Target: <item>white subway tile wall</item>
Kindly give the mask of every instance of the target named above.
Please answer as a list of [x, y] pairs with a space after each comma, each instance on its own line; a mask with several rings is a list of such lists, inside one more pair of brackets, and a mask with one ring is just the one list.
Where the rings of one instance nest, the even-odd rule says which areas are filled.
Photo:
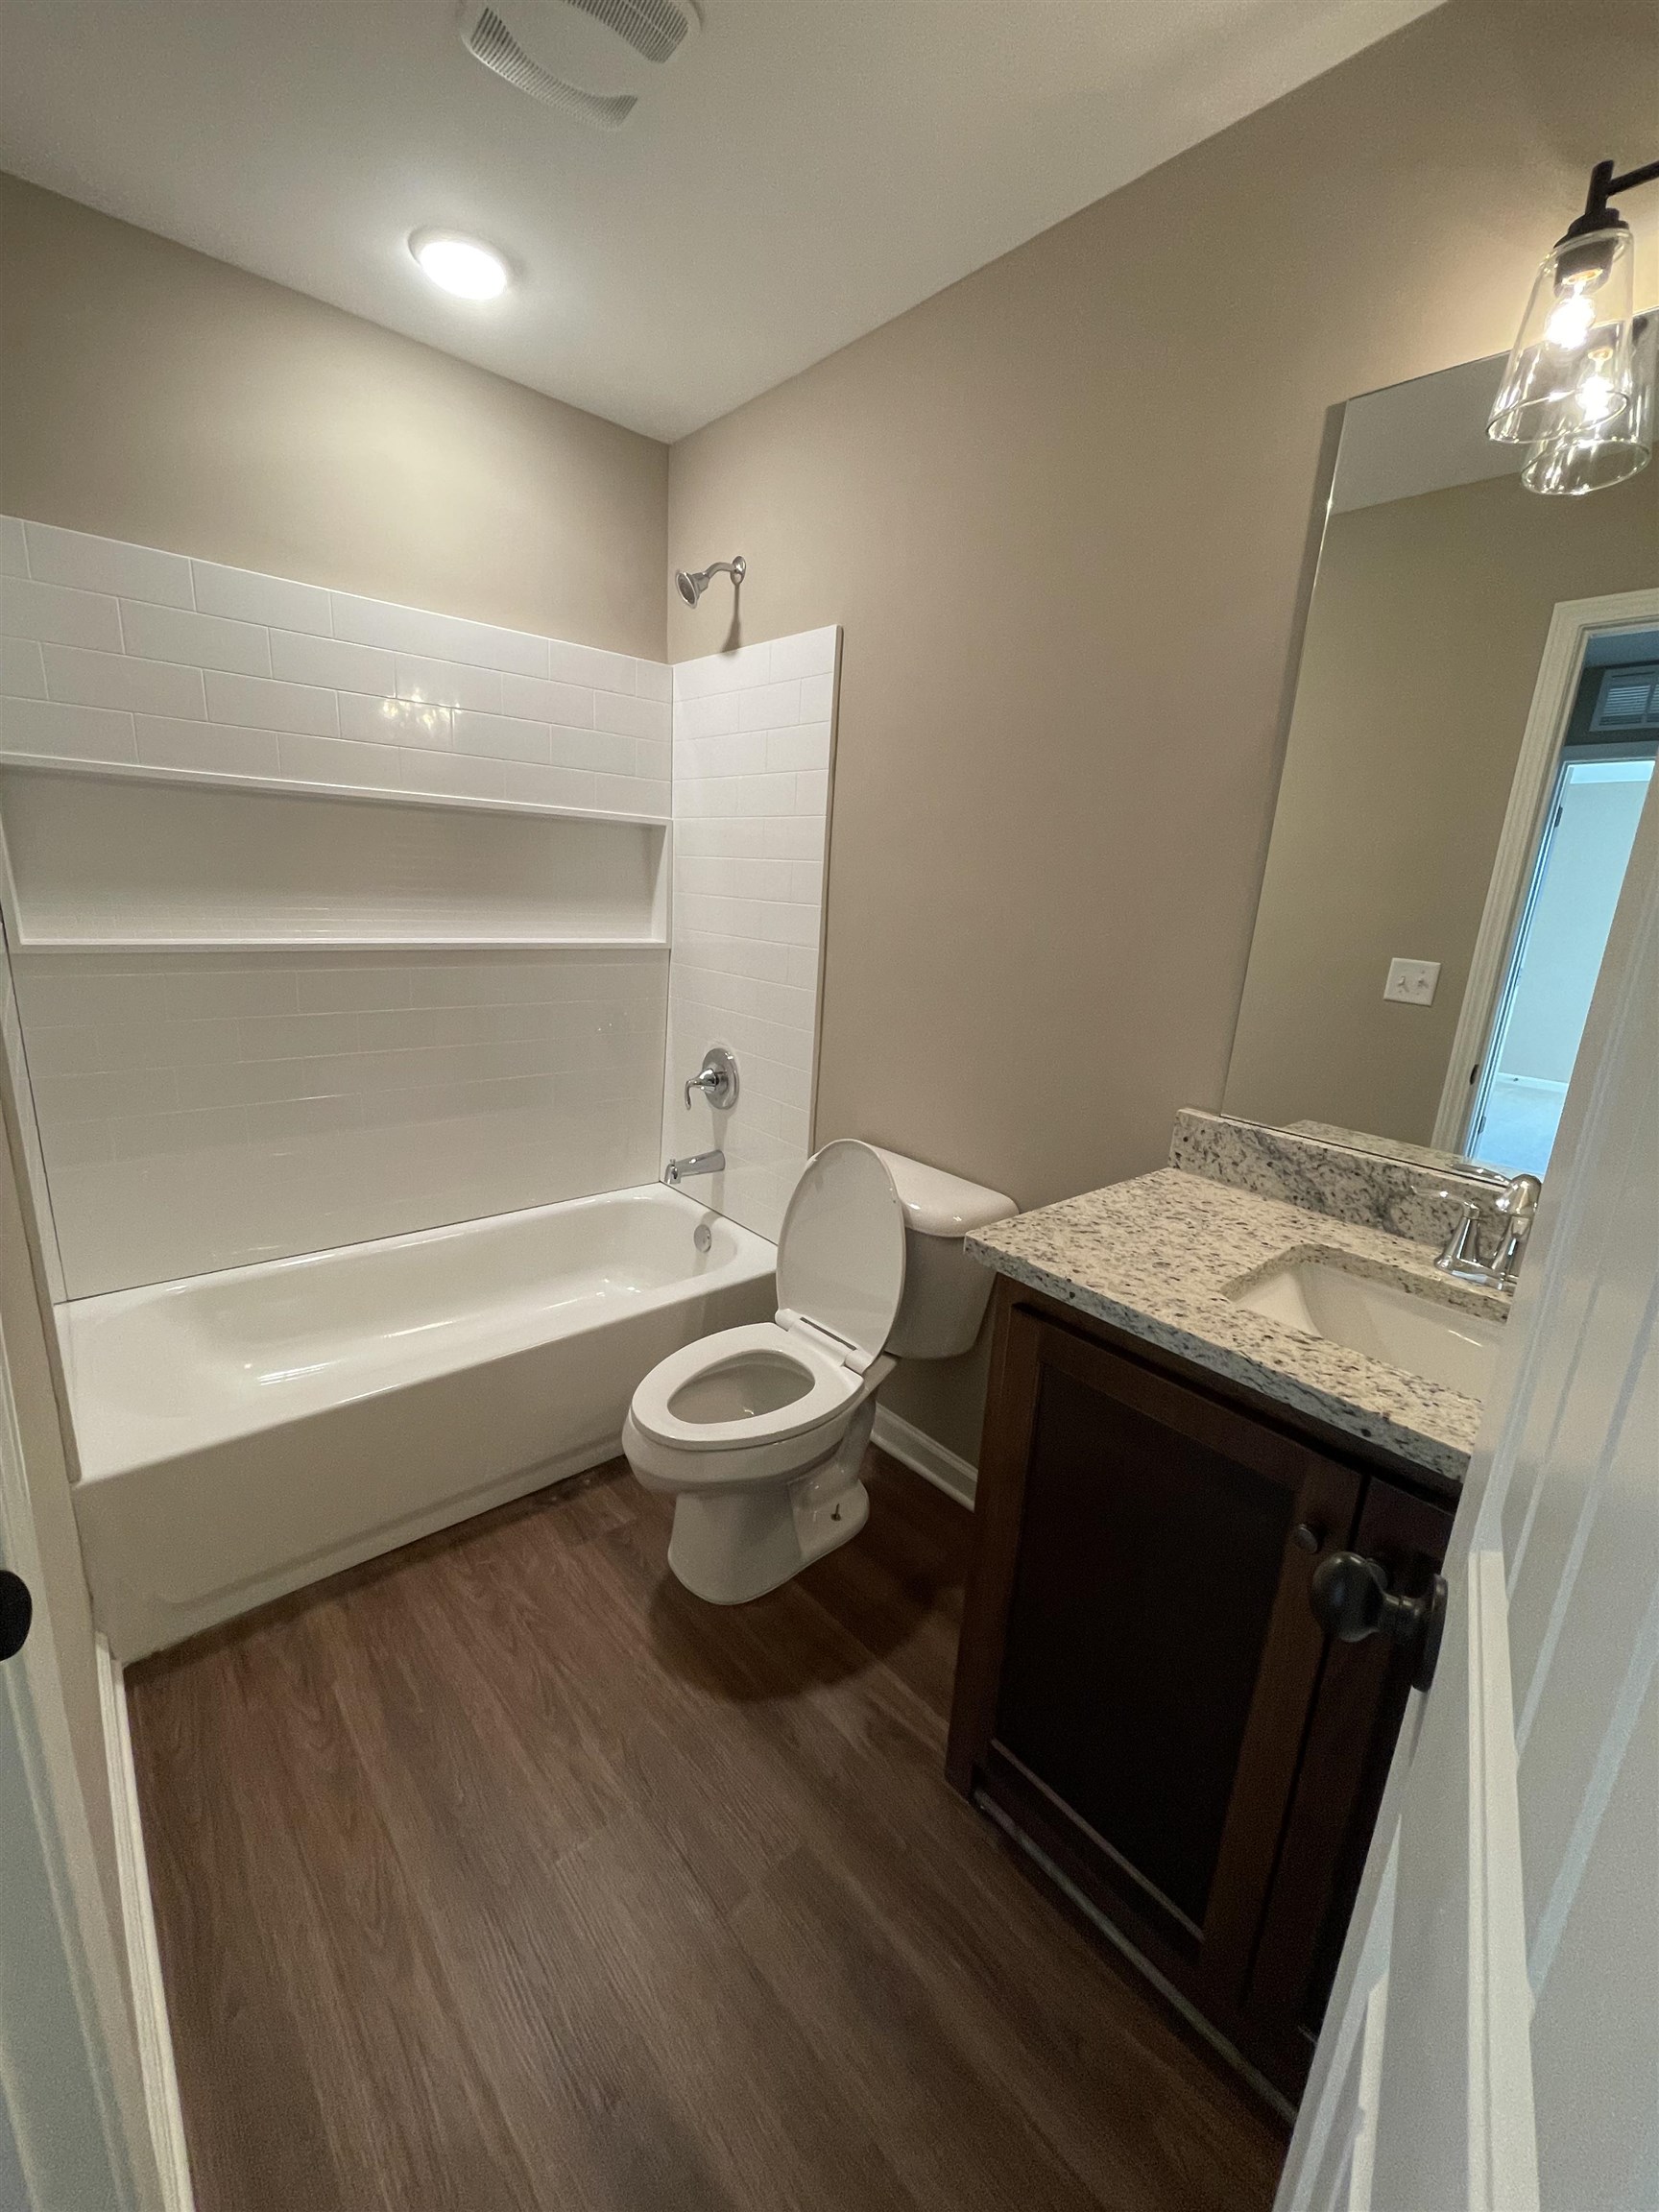
[[220, 952], [12, 953], [12, 966], [66, 1293], [74, 1298], [640, 1184], [656, 1175], [668, 960], [661, 948], [630, 952], [263, 954], [244, 949]]
[[0, 751], [411, 793], [426, 793], [668, 818], [670, 798], [671, 679], [666, 665], [11, 517], [0, 517]]
[[[724, 1175], [687, 1187], [709, 1204], [773, 1241], [811, 1146], [828, 813], [839, 631], [828, 628], [680, 664], [674, 670], [673, 944], [663, 1118], [663, 1158], [723, 1145], [728, 1163]], [[699, 1097], [687, 1108], [683, 1086], [715, 1042], [734, 1051], [740, 1069], [740, 1099], [733, 1111], [717, 1115]]]
[[[132, 950], [12, 952], [17, 1002], [4, 1007], [6, 1048], [28, 1059], [57, 1290], [78, 1297], [646, 1182], [669, 1154], [725, 1144], [728, 1171], [691, 1192], [772, 1239], [810, 1148], [828, 813], [839, 631], [829, 629], [668, 666], [0, 516], [0, 763], [6, 754], [673, 819], [672, 956], [661, 947], [630, 951]], [[738, 1053], [743, 1094], [730, 1116], [685, 1106], [682, 1085], [715, 1041]]]

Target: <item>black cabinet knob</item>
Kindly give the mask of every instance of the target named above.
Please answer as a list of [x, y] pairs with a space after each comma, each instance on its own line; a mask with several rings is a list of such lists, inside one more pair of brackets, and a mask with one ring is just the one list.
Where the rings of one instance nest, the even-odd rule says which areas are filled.
[[28, 1587], [21, 1577], [7, 1570], [0, 1570], [0, 1661], [10, 1659], [21, 1649], [27, 1639], [33, 1620], [33, 1600]]
[[1427, 1691], [1432, 1678], [1443, 1631], [1447, 1596], [1446, 1580], [1436, 1574], [1423, 1598], [1409, 1598], [1390, 1592], [1386, 1571], [1376, 1561], [1346, 1551], [1333, 1554], [1315, 1569], [1310, 1584], [1310, 1603], [1314, 1617], [1327, 1635], [1345, 1643], [1358, 1643], [1379, 1632], [1387, 1636], [1412, 1657], [1412, 1687]]

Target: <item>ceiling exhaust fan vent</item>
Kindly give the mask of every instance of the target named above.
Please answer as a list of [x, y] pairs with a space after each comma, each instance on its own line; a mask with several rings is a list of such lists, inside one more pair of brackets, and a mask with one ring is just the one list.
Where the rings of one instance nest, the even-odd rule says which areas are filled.
[[[541, 67], [526, 54], [499, 15], [489, 6], [468, 10], [462, 21], [463, 43], [477, 60], [507, 83], [551, 108], [602, 129], [615, 130], [625, 123], [638, 101], [636, 93], [597, 94], [568, 83]], [[646, 12], [637, 0], [594, 0], [592, 12]], [[657, 0], [666, 12], [666, 0]]]
[[568, 0], [570, 4], [608, 27], [647, 60], [660, 64], [670, 60], [685, 36], [690, 24], [686, 12], [672, 0]]

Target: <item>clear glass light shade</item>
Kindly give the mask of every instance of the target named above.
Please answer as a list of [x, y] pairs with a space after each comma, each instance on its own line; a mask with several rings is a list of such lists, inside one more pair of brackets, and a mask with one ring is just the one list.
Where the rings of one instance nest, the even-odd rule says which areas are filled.
[[1659, 312], [1639, 317], [1634, 326], [1631, 352], [1632, 380], [1628, 404], [1610, 419], [1598, 422], [1566, 420], [1556, 431], [1533, 444], [1522, 474], [1527, 490], [1548, 495], [1579, 496], [1623, 482], [1647, 466], [1651, 458], [1659, 371]]
[[1613, 228], [1561, 242], [1543, 262], [1489, 419], [1487, 435], [1497, 442], [1529, 445], [1560, 435], [1578, 436], [1614, 422], [1632, 404], [1633, 250], [1629, 231]]

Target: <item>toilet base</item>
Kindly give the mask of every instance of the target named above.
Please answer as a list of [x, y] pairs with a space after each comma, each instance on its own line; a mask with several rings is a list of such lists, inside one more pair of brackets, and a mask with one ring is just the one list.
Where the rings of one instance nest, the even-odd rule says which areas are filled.
[[730, 1606], [759, 1599], [857, 1534], [868, 1520], [869, 1499], [862, 1481], [855, 1481], [833, 1497], [802, 1510], [784, 1491], [750, 1500], [729, 1495], [708, 1498], [681, 1497], [676, 1505], [668, 1554], [668, 1566], [682, 1584], [706, 1602]]
[[684, 1586], [708, 1602], [729, 1606], [759, 1599], [856, 1535], [869, 1518], [869, 1496], [858, 1475], [873, 1424], [874, 1399], [859, 1409], [838, 1450], [805, 1476], [791, 1482], [698, 1494], [682, 1493], [677, 1500], [668, 1552], [668, 1566]]

